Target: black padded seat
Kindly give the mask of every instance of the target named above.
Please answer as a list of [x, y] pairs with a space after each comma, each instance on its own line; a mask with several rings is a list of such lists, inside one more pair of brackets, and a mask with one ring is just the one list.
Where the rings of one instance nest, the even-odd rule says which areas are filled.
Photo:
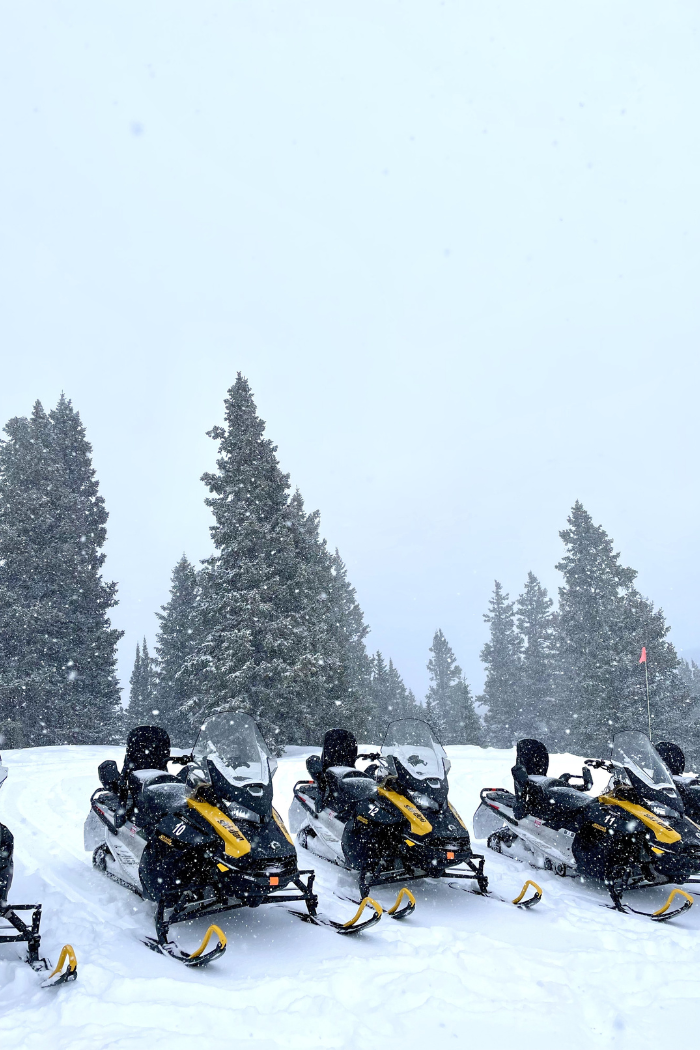
[[157, 726], [139, 726], [132, 729], [127, 736], [125, 757], [122, 775], [127, 775], [138, 770], [159, 770], [167, 773], [167, 765], [170, 759], [170, 739], [166, 730]]
[[327, 731], [324, 736], [322, 755], [322, 768], [323, 772], [332, 767], [349, 767], [354, 768], [357, 760], [358, 750], [356, 738], [353, 733], [348, 730], [336, 728]]
[[526, 738], [518, 742], [516, 748], [516, 763], [524, 768], [528, 776], [547, 776], [549, 764], [549, 754], [545, 745], [536, 739]]
[[660, 741], [655, 746], [659, 755], [668, 767], [673, 776], [682, 776], [685, 770], [685, 757], [684, 753], [680, 747], [674, 743], [667, 741]]

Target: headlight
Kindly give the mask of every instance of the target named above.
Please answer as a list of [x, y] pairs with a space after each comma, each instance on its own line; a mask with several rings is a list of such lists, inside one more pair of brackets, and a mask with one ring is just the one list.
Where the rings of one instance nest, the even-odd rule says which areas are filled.
[[426, 809], [435, 811], [439, 810], [439, 805], [434, 800], [424, 793], [409, 791], [407, 793], [414, 803], [421, 809]]
[[676, 815], [676, 811], [668, 807], [661, 805], [650, 803], [647, 807], [654, 813], [663, 817], [672, 817]]
[[236, 819], [260, 823], [261, 819], [260, 815], [249, 809], [235, 802], [228, 802], [227, 807], [228, 811], [231, 816]]

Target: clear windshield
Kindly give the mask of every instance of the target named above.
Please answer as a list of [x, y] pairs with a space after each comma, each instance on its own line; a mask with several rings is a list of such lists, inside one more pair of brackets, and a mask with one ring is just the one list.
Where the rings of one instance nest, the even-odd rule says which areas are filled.
[[612, 760], [621, 764], [636, 775], [644, 783], [653, 789], [657, 789], [674, 786], [670, 772], [647, 737], [643, 733], [635, 731], [627, 731], [616, 734], [613, 740], [611, 755]]
[[252, 783], [267, 784], [276, 765], [255, 721], [248, 715], [238, 712], [216, 714], [208, 719], [201, 731], [195, 750], [195, 756], [201, 763], [205, 757], [231, 782], [241, 785]]
[[403, 765], [413, 777], [420, 779], [435, 778], [443, 779], [446, 774], [446, 755], [441, 745], [428, 724], [418, 719], [405, 719], [389, 724], [381, 750], [383, 755], [393, 757]]

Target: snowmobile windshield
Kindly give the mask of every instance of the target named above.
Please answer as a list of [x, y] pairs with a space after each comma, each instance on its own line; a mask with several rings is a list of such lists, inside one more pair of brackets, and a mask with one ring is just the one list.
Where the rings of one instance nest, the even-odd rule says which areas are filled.
[[611, 758], [614, 762], [618, 762], [638, 777], [644, 784], [653, 789], [674, 788], [672, 777], [667, 767], [660, 757], [648, 738], [643, 733], [636, 731], [626, 731], [615, 734], [611, 752]]
[[382, 755], [393, 757], [403, 765], [412, 776], [418, 779], [438, 778], [443, 779], [446, 774], [446, 753], [428, 724], [418, 719], [405, 719], [389, 724], [381, 750]]
[[195, 756], [202, 764], [205, 758], [231, 783], [240, 786], [251, 783], [268, 784], [277, 764], [268, 749], [256, 723], [250, 716], [239, 712], [216, 714], [208, 719], [201, 731], [195, 750]]

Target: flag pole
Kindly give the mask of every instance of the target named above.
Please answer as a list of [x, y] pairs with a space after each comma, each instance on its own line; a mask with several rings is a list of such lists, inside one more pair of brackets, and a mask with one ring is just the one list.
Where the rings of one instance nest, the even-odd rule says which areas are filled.
[[648, 726], [648, 730], [650, 742], [652, 737], [651, 728], [650, 701], [648, 673], [648, 665], [646, 648], [644, 645], [639, 662], [644, 663], [645, 669], [646, 694], [647, 700]]

